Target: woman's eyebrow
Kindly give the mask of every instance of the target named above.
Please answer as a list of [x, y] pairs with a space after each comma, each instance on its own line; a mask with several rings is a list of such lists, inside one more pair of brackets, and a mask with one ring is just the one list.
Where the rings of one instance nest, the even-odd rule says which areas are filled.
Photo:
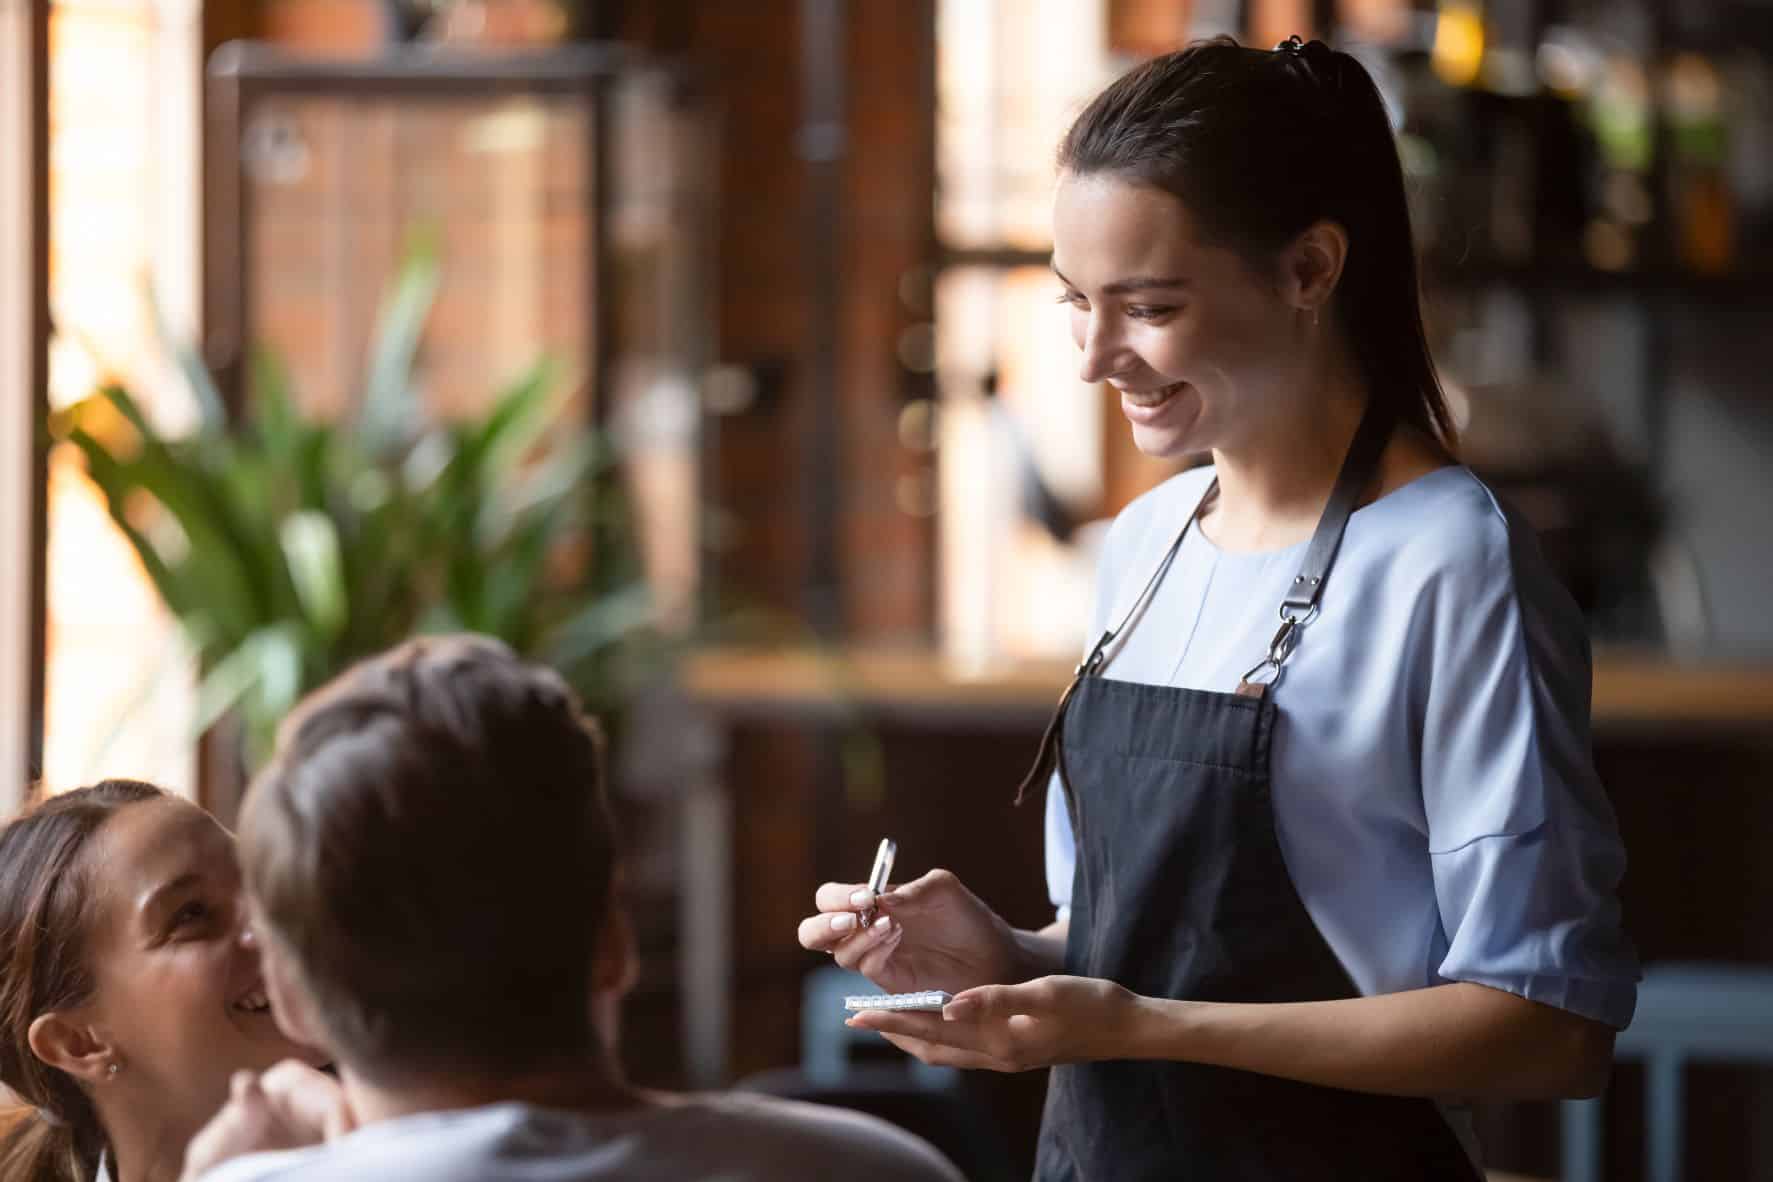
[[[1190, 281], [1183, 277], [1134, 276], [1109, 283], [1102, 289], [1104, 294], [1121, 295], [1153, 290], [1171, 290], [1187, 287]], [[1076, 288], [1054, 265], [1054, 273], [1065, 285]]]
[[202, 881], [202, 875], [195, 872], [187, 872], [153, 889], [143, 900], [139, 909], [142, 914], [151, 914], [172, 896]]

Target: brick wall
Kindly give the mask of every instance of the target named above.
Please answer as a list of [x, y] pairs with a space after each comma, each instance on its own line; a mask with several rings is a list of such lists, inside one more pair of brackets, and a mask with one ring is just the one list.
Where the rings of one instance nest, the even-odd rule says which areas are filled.
[[[811, 261], [806, 243], [807, 176], [794, 144], [801, 113], [798, 0], [755, 0], [743, 5], [662, 2], [625, 6], [626, 35], [659, 54], [684, 54], [704, 69], [721, 116], [715, 310], [718, 360], [740, 364], [786, 362], [786, 384], [779, 397], [721, 421], [707, 499], [727, 513], [737, 529], [719, 565], [722, 597], [733, 604], [797, 615], [802, 607], [808, 543], [800, 472], [817, 399], [837, 398], [840, 408], [840, 603], [849, 636], [874, 641], [926, 641], [934, 627], [933, 519], [908, 514], [901, 504], [935, 461], [900, 444], [897, 421], [909, 387], [895, 354], [900, 335], [918, 316], [900, 297], [901, 278], [932, 256], [933, 131], [930, 110], [933, 2], [847, 5], [847, 108], [852, 139], [842, 170], [840, 390], [815, 390], [808, 368]], [[285, 191], [266, 190], [271, 218], [254, 245], [261, 330], [297, 362], [297, 383], [323, 405], [344, 399], [395, 243], [390, 231], [341, 255], [370, 262], [346, 288], [325, 277], [325, 206], [315, 197], [328, 169], [350, 157], [352, 201], [430, 207], [423, 176], [392, 176], [393, 151], [340, 152], [332, 139], [393, 134], [357, 112], [309, 110], [313, 174]], [[489, 385], [484, 321], [463, 311], [484, 301], [485, 276], [472, 274], [488, 233], [511, 230], [509, 211], [457, 216], [448, 219], [446, 284], [426, 350], [439, 367], [433, 395], [442, 407], [458, 407]], [[266, 34], [316, 51], [361, 52], [377, 27], [369, 0], [273, 0], [264, 16]], [[584, 236], [536, 211], [551, 246], [539, 254], [550, 286], [567, 298], [545, 300], [548, 344], [565, 352], [573, 341], [583, 300], [570, 272]], [[403, 119], [402, 141], [443, 127], [436, 119]], [[335, 288], [331, 309], [312, 300], [313, 280]]]

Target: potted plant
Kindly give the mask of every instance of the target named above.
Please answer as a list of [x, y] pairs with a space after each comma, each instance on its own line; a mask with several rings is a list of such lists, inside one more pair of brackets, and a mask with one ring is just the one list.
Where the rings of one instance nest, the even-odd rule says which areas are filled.
[[173, 438], [155, 429], [127, 389], [110, 384], [55, 418], [51, 431], [83, 452], [89, 472], [198, 659], [198, 722], [204, 730], [229, 715], [239, 721], [245, 771], [269, 754], [278, 722], [301, 696], [353, 662], [418, 632], [467, 630], [489, 634], [560, 670], [595, 710], [614, 708], [637, 682], [661, 672], [667, 641], [657, 632], [617, 489], [614, 449], [606, 438], [558, 412], [553, 367], [541, 360], [499, 392], [477, 416], [444, 421], [422, 413], [413, 389], [413, 362], [438, 283], [437, 250], [421, 237], [404, 261], [377, 320], [358, 413], [326, 419], [302, 412], [275, 357], [257, 356], [245, 413], [232, 416], [194, 350], [174, 348], [201, 411], [196, 430]]

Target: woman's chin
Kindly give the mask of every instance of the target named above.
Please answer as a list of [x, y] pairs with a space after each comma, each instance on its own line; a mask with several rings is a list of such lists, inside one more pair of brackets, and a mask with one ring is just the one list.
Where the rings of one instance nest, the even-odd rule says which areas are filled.
[[1132, 429], [1133, 442], [1141, 453], [1154, 459], [1165, 460], [1176, 460], [1208, 449], [1195, 442], [1192, 422], [1179, 426], [1170, 424], [1154, 425], [1133, 424]]
[[1138, 405], [1127, 395], [1122, 395], [1121, 408], [1130, 425], [1134, 444], [1145, 455], [1162, 460], [1175, 460], [1204, 449], [1198, 440], [1201, 405], [1198, 394], [1190, 384], [1179, 381], [1177, 390], [1171, 397], [1155, 406]]

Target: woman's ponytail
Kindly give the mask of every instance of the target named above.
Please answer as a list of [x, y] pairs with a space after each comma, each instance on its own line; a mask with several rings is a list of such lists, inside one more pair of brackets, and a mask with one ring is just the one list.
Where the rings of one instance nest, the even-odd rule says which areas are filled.
[[84, 1136], [81, 1127], [41, 1109], [22, 1107], [0, 1113], [0, 1182], [91, 1182], [96, 1177], [103, 1150], [103, 1137], [94, 1119]]

